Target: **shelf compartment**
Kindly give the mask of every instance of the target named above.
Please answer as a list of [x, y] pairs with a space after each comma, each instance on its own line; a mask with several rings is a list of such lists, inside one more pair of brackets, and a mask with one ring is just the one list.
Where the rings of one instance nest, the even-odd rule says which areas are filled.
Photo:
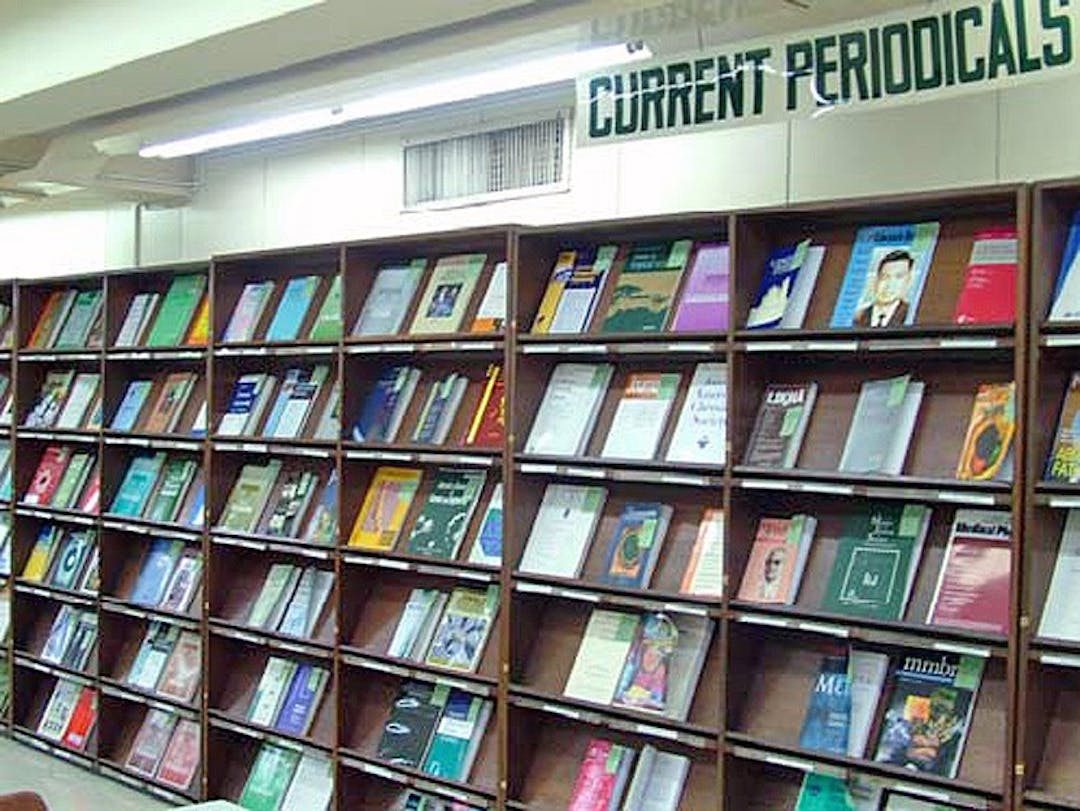
[[406, 771], [350, 756], [341, 756], [339, 760], [338, 783], [342, 801], [342, 807], [359, 811], [383, 811], [388, 808], [408, 789], [485, 809], [493, 809], [497, 807], [490, 797], [442, 784]]
[[[110, 604], [110, 608], [122, 613], [143, 612], [147, 615], [163, 616], [178, 623], [197, 623], [201, 615], [203, 574], [191, 598], [187, 611], [183, 613], [162, 609], [157, 605], [145, 605], [133, 601], [143, 564], [150, 551], [152, 542], [160, 535], [152, 531], [132, 532], [107, 529], [100, 535], [101, 575], [101, 588], [102, 602]], [[181, 554], [200, 553], [200, 537], [177, 533], [167, 539], [184, 545]]]
[[[739, 244], [736, 294], [733, 303], [733, 321], [739, 329], [745, 324], [769, 254], [773, 250], [812, 237], [814, 244], [828, 246], [805, 319], [805, 327], [810, 330], [827, 330], [848, 264], [859, 226], [940, 221], [940, 231], [912, 329], [952, 329], [954, 307], [962, 288], [975, 236], [983, 230], [1005, 225], [1022, 228], [1024, 223], [1018, 221], [1026, 202], [1026, 192], [1022, 186], [1004, 186], [960, 192], [937, 192], [887, 200], [858, 200], [837, 204], [801, 206], [750, 213], [737, 217], [735, 238]], [[789, 330], [773, 330], [782, 334]]]
[[[450, 453], [488, 457], [498, 453], [502, 448], [466, 444], [467, 435], [485, 391], [489, 367], [493, 364], [501, 365], [501, 355], [494, 358], [470, 354], [465, 356], [446, 357], [439, 355], [426, 355], [413, 362], [405, 358], [394, 364], [383, 357], [347, 356], [345, 360], [341, 423], [345, 447], [351, 450], [379, 450], [418, 453]], [[407, 365], [419, 369], [420, 376], [394, 437], [388, 442], [373, 440], [354, 442], [353, 427], [364, 408], [368, 398], [385, 372], [397, 365]], [[433, 389], [453, 372], [462, 375], [468, 381], [443, 443], [417, 443], [412, 438], [421, 425], [426, 402]]]
[[[518, 459], [541, 462], [547, 459], [568, 464], [585, 462], [591, 465], [665, 470], [676, 472], [686, 468], [716, 473], [724, 467], [725, 459], [719, 458], [709, 465], [686, 465], [665, 460], [687, 396], [697, 363], [668, 355], [662, 360], [645, 358], [620, 360], [614, 367], [609, 384], [603, 396], [591, 431], [581, 454], [569, 457], [562, 456], [544, 457], [540, 454], [524, 453], [553, 371], [565, 359], [540, 356], [518, 363], [516, 384], [514, 422], [517, 445]], [[673, 400], [653, 458], [641, 460], [601, 456], [604, 446], [628, 381], [634, 373], [679, 373], [678, 390]]]
[[[215, 258], [213, 272], [214, 306], [212, 310], [212, 339], [215, 343], [215, 349], [275, 345], [262, 340], [281, 299], [286, 285], [291, 278], [316, 274], [320, 278], [320, 285], [315, 293], [306, 319], [299, 332], [301, 340], [281, 342], [281, 346], [306, 343], [308, 332], [328, 291], [331, 278], [339, 273], [341, 252], [337, 246], [324, 246], [231, 255]], [[250, 282], [260, 282], [268, 280], [275, 282], [275, 289], [268, 301], [254, 332], [254, 341], [223, 343], [222, 339], [245, 285]]]
[[[96, 674], [97, 660], [96, 652], [100, 643], [100, 628], [89, 653], [85, 669], [76, 670], [58, 662], [46, 661], [41, 658], [49, 639], [51, 626], [59, 613], [64, 606], [52, 599], [51, 595], [43, 596], [17, 592], [12, 607], [12, 648], [17, 657], [34, 660], [42, 667], [64, 673], [73, 673], [85, 679], [93, 679]], [[95, 614], [95, 604], [91, 602], [70, 605], [73, 610], [82, 613]], [[72, 644], [73, 639], [69, 637], [64, 651]]]
[[[216, 443], [239, 443], [248, 442], [279, 445], [283, 447], [333, 447], [333, 440], [315, 440], [314, 436], [325, 410], [332, 407], [330, 400], [338, 379], [338, 363], [332, 352], [325, 357], [289, 357], [276, 355], [267, 357], [228, 357], [220, 360], [215, 353], [214, 373], [209, 392], [208, 432]], [[311, 372], [320, 367], [324, 369], [325, 376], [319, 386], [318, 395], [311, 401], [298, 436], [275, 437], [264, 432], [267, 427], [268, 419], [283, 388], [288, 372], [295, 369]], [[255, 424], [246, 426], [243, 434], [220, 434], [221, 423], [230, 406], [235, 384], [246, 374], [266, 374], [275, 377], [266, 403]]]
[[642, 724], [676, 729], [698, 737], [715, 736], [721, 727], [722, 650], [719, 628], [714, 628], [704, 664], [696, 684], [685, 721], [658, 713], [643, 712], [562, 697], [563, 691], [572, 670], [593, 607], [592, 603], [515, 592], [512, 610], [513, 623], [510, 673], [513, 689], [546, 701], [579, 706], [600, 714], [626, 718]]
[[[665, 485], [619, 482], [607, 485], [607, 498], [586, 552], [580, 575], [575, 579], [537, 577], [526, 572], [515, 571], [515, 576], [522, 582], [533, 580], [566, 587], [666, 601], [692, 601], [708, 599], [680, 593], [683, 577], [692, 557], [701, 522], [707, 509], [722, 509], [723, 493], [704, 489]], [[604, 583], [610, 546], [615, 537], [623, 510], [632, 503], [660, 503], [672, 507], [671, 517], [649, 585], [639, 589], [618, 588]], [[525, 474], [515, 481], [513, 513], [505, 517], [505, 553], [510, 561], [519, 562], [526, 546], [547, 488], [562, 481], [561, 476], [546, 474]]]
[[[128, 683], [128, 677], [153, 619], [141, 619], [112, 612], [103, 612], [101, 616], [99, 665], [102, 683], [111, 687], [102, 686], [102, 693], [111, 691], [127, 696], [137, 696], [139, 701], [152, 706], [156, 705], [171, 712], [181, 712], [184, 708], [192, 713], [198, 712], [201, 704], [201, 676], [193, 697], [189, 703], [167, 695], [160, 694], [153, 690], [146, 690]], [[199, 625], [178, 628], [198, 634]], [[158, 681], [162, 680], [168, 666], [168, 661], [163, 665]], [[200, 668], [204, 669], [201, 657]]]
[[[592, 318], [581, 334], [562, 334], [549, 337], [566, 341], [599, 339], [607, 342], [664, 340], [672, 342], [686, 340], [716, 340], [726, 333], [661, 332], [657, 333], [600, 333], [601, 328], [619, 276], [627, 259], [630, 244], [659, 241], [689, 240], [726, 243], [729, 239], [729, 218], [723, 214], [692, 214], [677, 219], [656, 217], [642, 218], [631, 221], [607, 221], [527, 229], [519, 236], [517, 257], [518, 269], [515, 318], [524, 341], [532, 327], [558, 255], [574, 246], [619, 245], [618, 252], [594, 306]], [[672, 300], [677, 303], [691, 270], [687, 266]], [[730, 275], [734, 281], [734, 266]]]
[[[934, 480], [939, 487], [954, 479], [979, 385], [1014, 380], [1013, 362], [996, 360], [958, 366], [950, 361], [921, 358], [908, 362], [884, 357], [869, 368], [862, 364], [827, 365], [805, 353], [782, 358], [769, 358], [757, 363], [747, 355], [735, 365], [739, 397], [733, 401], [732, 427], [735, 446], [731, 449], [735, 460], [743, 460], [764, 390], [769, 384], [817, 381], [818, 391], [794, 471], [776, 467], [774, 477], [800, 476], [805, 470], [842, 481], [846, 478], [866, 480], [880, 479], [900, 484], [896, 477], [852, 477], [837, 470], [863, 382], [911, 373], [926, 386], [902, 473], [904, 477]], [[989, 482], [993, 486], [1007, 490], [1007, 482]], [[964, 489], [964, 481], [955, 489]]]
[[[936, 640], [987, 649], [1000, 657], [1007, 654], [1007, 639], [1002, 634], [930, 624], [929, 617], [957, 508], [953, 505], [934, 506], [920, 556], [912, 562], [916, 569], [903, 616], [895, 621], [833, 614], [822, 608], [827, 599], [829, 582], [847, 522], [869, 506], [857, 500], [831, 495], [749, 490], [735, 492], [730, 509], [727, 571], [731, 572], [730, 606], [738, 619], [766, 624], [773, 618], [777, 624], [820, 624], [837, 629], [836, 634], [888, 643], [893, 635], [897, 638], [893, 644], [930, 644]], [[814, 515], [817, 523], [799, 588], [792, 604], [760, 604], [739, 598], [740, 586], [745, 576], [760, 521], [764, 518], [793, 516], [800, 513]]]
[[[149, 708], [147, 704], [132, 700], [121, 694], [103, 691], [100, 703], [100, 720], [102, 733], [99, 740], [98, 755], [102, 766], [118, 777], [125, 774], [142, 790], [160, 789], [165, 795], [196, 803], [200, 798], [202, 763], [198, 767], [190, 789], [186, 792], [158, 785], [156, 779], [129, 771], [124, 764]], [[191, 716], [166, 705], [156, 708], [187, 717]]]
[[[100, 716], [95, 724], [85, 747], [81, 750], [75, 750], [40, 735], [37, 730], [59, 676], [56, 672], [51, 673], [27, 663], [16, 661], [13, 670], [11, 712], [12, 725], [15, 730], [24, 734], [30, 739], [46, 746], [55, 754], [64, 753], [74, 759], [84, 762], [90, 762], [95, 758], [100, 727]], [[64, 678], [83, 687], [94, 687], [94, 681], [83, 677], [68, 677], [65, 673]]]
[[373, 671], [365, 668], [349, 666], [342, 670], [342, 737], [338, 745], [342, 755], [373, 764], [380, 765], [425, 781], [466, 792], [478, 792], [495, 798], [499, 781], [498, 732], [498, 710], [493, 707], [467, 781], [454, 781], [444, 780], [416, 769], [382, 762], [377, 756], [378, 746], [384, 727], [400, 688], [408, 680], [389, 672]]
[[1008, 737], [1006, 663], [998, 658], [988, 658], [955, 779], [881, 764], [872, 760], [883, 717], [890, 700], [894, 660], [878, 701], [864, 758], [848, 758], [798, 747], [801, 727], [822, 658], [837, 653], [837, 641], [813, 634], [778, 628], [733, 625], [730, 630], [729, 649], [731, 653], [727, 682], [727, 726], [729, 739], [757, 746], [787, 750], [811, 760], [829, 761], [870, 773], [905, 774], [915, 781], [993, 796], [1000, 795], [1005, 772], [1005, 750]]
[[[420, 469], [422, 474], [393, 546], [388, 551], [348, 545], [366, 496], [382, 465], [354, 463], [350, 460], [343, 467], [339, 527], [343, 554], [348, 554], [353, 562], [366, 562], [368, 558], [397, 559], [399, 567], [426, 565], [451, 569], [469, 570], [477, 572], [477, 579], [494, 569], [467, 563], [473, 545], [477, 540], [493, 490], [501, 479], [501, 469], [483, 472], [484, 481], [455, 559], [447, 559], [410, 554], [407, 550], [409, 537], [433, 489], [439, 469], [470, 468], [448, 461], [435, 465], [403, 465], [415, 470]], [[390, 462], [387, 467], [402, 466], [400, 462]]]
[[964, 792], [951, 787], [946, 789], [915, 782], [908, 778], [909, 773], [899, 769], [900, 775], [870, 774], [842, 762], [826, 762], [805, 757], [801, 752], [787, 752], [781, 749], [758, 748], [754, 743], [742, 743], [740, 736], [730, 736], [736, 740], [726, 746], [725, 779], [728, 803], [741, 807], [748, 802], [751, 809], [765, 811], [775, 808], [794, 808], [805, 775], [812, 773], [848, 780], [857, 778], [888, 796], [894, 793], [903, 794], [926, 802], [949, 803], [949, 807], [979, 809], [1001, 809], [1001, 805], [983, 795]]
[[274, 564], [288, 564], [304, 568], [311, 565], [323, 572], [334, 573], [332, 564], [308, 564], [275, 554], [253, 553], [241, 548], [218, 546], [211, 556], [207, 582], [209, 611], [208, 615], [213, 623], [227, 629], [234, 629], [256, 637], [271, 637], [287, 642], [305, 643], [327, 649], [333, 649], [337, 624], [337, 582], [332, 588], [310, 634], [304, 637], [292, 637], [270, 630], [247, 626], [247, 619], [260, 594], [267, 576]]
[[1035, 792], [1048, 803], [1063, 802], [1065, 807], [1080, 808], [1080, 775], [1076, 768], [1075, 754], [1080, 741], [1080, 657], [1071, 665], [1064, 665], [1062, 657], [1044, 654], [1041, 660], [1030, 661], [1020, 669], [1025, 678], [1026, 694], [1025, 740], [1020, 742], [1022, 761], [1025, 765], [1023, 787], [1028, 792]]
[[[343, 311], [343, 324], [346, 345], [356, 340], [388, 343], [411, 341], [418, 343], [446, 343], [479, 340], [493, 341], [501, 339], [502, 331], [481, 334], [468, 332], [487, 288], [496, 263], [513, 255], [514, 234], [509, 228], [485, 227], [475, 229], [369, 240], [348, 244], [344, 246]], [[440, 257], [475, 253], [486, 253], [486, 260], [464, 312], [458, 332], [410, 335], [408, 331], [421, 305], [425, 290], [437, 261]], [[415, 292], [402, 320], [401, 327], [397, 335], [353, 336], [353, 330], [371, 291], [379, 269], [387, 264], [408, 263], [417, 258], [426, 258], [426, 267], [417, 284]]]
[[667, 741], [661, 742], [645, 737], [594, 726], [579, 720], [553, 715], [525, 707], [511, 706], [510, 713], [508, 796], [514, 808], [551, 809], [568, 807], [579, 769], [591, 738], [600, 738], [630, 746], [639, 751], [644, 744], [651, 743], [660, 749], [689, 757], [691, 765], [679, 807], [680, 811], [711, 811], [717, 807], [716, 795], [719, 788], [716, 752], [705, 752]]
[[345, 571], [342, 587], [342, 604], [346, 613], [342, 618], [342, 644], [364, 656], [376, 657], [394, 665], [444, 675], [449, 681], [457, 678], [482, 680], [494, 684], [499, 678], [500, 637], [501, 623], [495, 618], [476, 672], [472, 674], [426, 665], [422, 658], [416, 661], [388, 656], [387, 650], [412, 589], [438, 589], [449, 596], [455, 587], [482, 588], [479, 584], [419, 572], [386, 570], [373, 577], [368, 570], [350, 567]]
[[300, 737], [281, 732], [269, 727], [262, 727], [247, 721], [246, 715], [267, 661], [271, 655], [279, 655], [297, 661], [305, 661], [315, 666], [327, 668], [326, 659], [302, 655], [295, 649], [277, 651], [237, 638], [211, 634], [208, 648], [204, 653], [209, 664], [208, 685], [208, 706], [210, 714], [220, 720], [269, 736], [330, 750], [335, 745], [337, 689], [332, 667], [330, 677], [315, 711], [308, 735]]

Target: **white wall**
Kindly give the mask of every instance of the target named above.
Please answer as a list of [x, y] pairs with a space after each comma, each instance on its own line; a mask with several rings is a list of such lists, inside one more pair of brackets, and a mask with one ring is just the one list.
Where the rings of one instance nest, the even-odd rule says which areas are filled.
[[132, 266], [135, 254], [135, 218], [132, 205], [80, 210], [10, 211], [0, 216], [0, 279], [29, 278], [67, 273], [91, 272], [106, 268]]
[[[180, 209], [144, 212], [141, 260], [150, 263], [202, 258], [217, 253], [506, 222], [542, 223], [709, 209], [720, 210], [867, 194], [878, 194], [1080, 175], [1080, 104], [1080, 77], [934, 103], [868, 112], [833, 114], [811, 120], [573, 150], [570, 190], [565, 193], [440, 212], [406, 213], [401, 212], [401, 140], [416, 132], [378, 131], [206, 159], [203, 163], [202, 187], [190, 205]], [[130, 265], [133, 234], [123, 232], [117, 214], [91, 213], [0, 217], [0, 263], [18, 274]], [[429, 131], [462, 125], [459, 120], [425, 124]]]

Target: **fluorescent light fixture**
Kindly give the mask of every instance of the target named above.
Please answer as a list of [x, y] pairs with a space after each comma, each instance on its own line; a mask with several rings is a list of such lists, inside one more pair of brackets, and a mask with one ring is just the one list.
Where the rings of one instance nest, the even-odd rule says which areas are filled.
[[651, 58], [652, 53], [641, 42], [600, 47], [533, 59], [498, 68], [411, 88], [383, 93], [336, 107], [285, 115], [248, 124], [143, 147], [139, 152], [140, 157], [175, 158], [242, 144], [322, 129], [359, 120], [391, 115], [527, 88], [543, 86], [573, 79], [581, 74], [604, 67]]

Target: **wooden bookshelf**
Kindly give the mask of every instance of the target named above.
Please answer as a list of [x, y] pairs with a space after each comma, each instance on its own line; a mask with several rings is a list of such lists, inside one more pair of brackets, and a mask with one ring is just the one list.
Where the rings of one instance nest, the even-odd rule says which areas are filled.
[[[1080, 808], [1080, 782], [1075, 778], [1080, 643], [1039, 638], [1037, 631], [1067, 509], [1080, 507], [1080, 486], [1044, 482], [1042, 474], [1068, 377], [1080, 368], [1080, 329], [1045, 323], [1070, 216], [1080, 205], [1080, 180], [1035, 186], [992, 187], [733, 212], [711, 212], [531, 228], [493, 227], [224, 256], [205, 263], [0, 285], [16, 310], [17, 349], [0, 352], [0, 373], [10, 361], [16, 400], [12, 512], [13, 634], [0, 660], [13, 674], [9, 724], [16, 738], [167, 798], [168, 788], [123, 767], [133, 737], [149, 708], [166, 706], [201, 721], [202, 765], [190, 792], [171, 792], [173, 800], [239, 799], [260, 747], [269, 742], [331, 758], [335, 809], [387, 809], [407, 789], [481, 808], [550, 811], [567, 806], [587, 742], [595, 738], [687, 756], [690, 768], [680, 809], [789, 809], [807, 772], [868, 780], [878, 789], [962, 808]], [[979, 657], [986, 670], [956, 778], [948, 778], [877, 762], [873, 750], [888, 694], [881, 697], [864, 757], [838, 756], [800, 747], [799, 732], [817, 665], [828, 651], [847, 644], [893, 656], [910, 647]], [[531, 328], [557, 255], [568, 246], [619, 244], [612, 270], [623, 268], [629, 243], [679, 239], [729, 245], [729, 326], [703, 332], [604, 333], [599, 325], [613, 292], [609, 284], [582, 334], [533, 334]], [[716, 625], [685, 720], [569, 698], [563, 691], [588, 619], [597, 607], [638, 615], [656, 611], [708, 619]], [[906, 609], [896, 621], [847, 616], [822, 608], [839, 536], [852, 513], [876, 502], [926, 504], [933, 513]], [[930, 221], [941, 221], [935, 257], [913, 326], [831, 330], [828, 325], [859, 226]], [[451, 686], [493, 701], [493, 710], [468, 781], [448, 780], [378, 759], [378, 742], [396, 692], [408, 681]], [[968, 507], [1009, 511], [1013, 528], [1007, 634], [933, 625], [927, 619], [956, 511]], [[219, 526], [243, 465], [268, 462], [338, 478], [337, 530], [329, 544]], [[475, 673], [461, 673], [387, 653], [394, 629], [413, 589], [487, 588], [500, 587], [498, 614]], [[259, 427], [236, 437], [217, 430], [240, 376], [324, 365], [340, 390], [340, 429], [335, 436], [270, 437]], [[858, 474], [836, 470], [862, 382], [909, 373], [927, 387], [901, 475]], [[528, 573], [519, 565], [545, 489], [553, 483], [603, 486], [608, 496], [577, 578]], [[584, 451], [571, 457], [528, 452], [526, 443], [552, 371], [566, 362], [612, 364], [614, 371]], [[131, 460], [155, 452], [198, 460], [206, 482], [205, 521], [200, 525], [113, 514], [111, 505]], [[1012, 222], [1020, 235], [1016, 320], [1010, 324], [954, 325], [952, 315], [976, 233]], [[819, 521], [800, 590], [790, 605], [764, 605], [737, 598], [761, 517], [814, 514]], [[127, 309], [138, 293], [164, 293], [178, 274], [207, 273], [210, 346], [115, 346]], [[800, 329], [745, 329], [769, 252], [809, 237], [828, 247], [805, 321]], [[957, 481], [955, 469], [979, 383], [1016, 381], [1017, 417], [1012, 481]], [[266, 662], [275, 655], [327, 668], [331, 675], [309, 734], [296, 736], [250, 722], [245, 715]], [[199, 633], [202, 645], [202, 690], [188, 706], [129, 686], [124, 677], [152, 621]], [[769, 383], [817, 381], [817, 400], [795, 468], [766, 468], [742, 462], [763, 391]], [[410, 554], [406, 543], [440, 467], [483, 472], [486, 480], [460, 549], [451, 561]], [[247, 626], [247, 616], [271, 566], [279, 562], [333, 573], [331, 597], [307, 639]], [[656, 453], [649, 459], [607, 458], [601, 453], [630, 374], [674, 371], [682, 376]], [[724, 362], [727, 370], [726, 454], [706, 464], [666, 460], [693, 371], [702, 362]], [[19, 578], [39, 530], [45, 525], [96, 530], [100, 552], [100, 591], [88, 596]], [[672, 505], [671, 524], [649, 585], [634, 589], [606, 583], [607, 547], [626, 504], [651, 501]], [[46, 447], [93, 449], [103, 470], [100, 514], [21, 502]], [[114, 430], [111, 423], [132, 380], [152, 380], [150, 400], [173, 372], [195, 372], [208, 415], [205, 434], [194, 432], [195, 408], [187, 407], [174, 431]], [[395, 544], [386, 551], [349, 546], [350, 535], [375, 472], [384, 465], [417, 469], [424, 473]], [[202, 554], [201, 590], [187, 612], [178, 613], [131, 599], [152, 539], [165, 537]], [[101, 374], [102, 428], [21, 428], [48, 373], [67, 368]], [[29, 349], [27, 344], [50, 293], [67, 288], [104, 290], [102, 342], [92, 347]], [[409, 331], [438, 258], [460, 254], [486, 255], [458, 330], [418, 335]], [[99, 693], [98, 731], [84, 753], [72, 753], [36, 733], [55, 679], [75, 676]], [[393, 441], [356, 441], [351, 428], [381, 373], [400, 364], [421, 370], [418, 387]], [[85, 606], [99, 615], [98, 654], [81, 675], [39, 659], [50, 618], [63, 605]], [[381, 267], [427, 259], [396, 334], [353, 335]], [[684, 594], [682, 580], [706, 509], [724, 511], [724, 595]], [[500, 364], [506, 389], [506, 438], [497, 448], [469, 445], [465, 436], [490, 366]], [[469, 379], [444, 443], [413, 442], [428, 391], [454, 371]], [[318, 276], [312, 303], [294, 340], [266, 341], [266, 331], [289, 280]], [[469, 562], [494, 485], [503, 485], [503, 562], [501, 568]], [[250, 340], [225, 342], [225, 330], [247, 283], [276, 283]], [[501, 260], [508, 264], [505, 320], [493, 333], [469, 331], [489, 281]], [[340, 336], [313, 340], [309, 330], [335, 278], [341, 286]], [[329, 381], [313, 410], [328, 407]]]
[[[8, 611], [9, 627], [4, 635], [0, 635], [0, 680], [5, 686], [0, 692], [6, 691], [6, 701], [0, 697], [0, 735], [10, 735], [12, 728], [12, 701], [14, 670], [13, 660], [14, 642], [14, 629], [11, 615], [14, 608], [14, 565], [12, 560], [14, 539], [14, 516], [12, 510], [13, 498], [0, 496], [0, 517], [7, 529], [7, 566], [0, 565], [0, 601], [3, 605], [0, 611]], [[5, 390], [1, 399], [14, 398], [16, 383], [14, 376], [14, 334], [18, 316], [14, 311], [16, 299], [14, 281], [0, 282], [0, 305], [9, 308], [8, 318], [12, 329], [12, 340], [0, 347], [0, 374], [4, 381]], [[0, 423], [0, 447], [8, 454], [5, 476], [15, 469], [12, 420]]]

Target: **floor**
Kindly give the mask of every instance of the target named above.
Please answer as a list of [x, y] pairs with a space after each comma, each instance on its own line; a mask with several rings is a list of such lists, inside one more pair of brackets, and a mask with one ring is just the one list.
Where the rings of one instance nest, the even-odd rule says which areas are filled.
[[33, 790], [47, 800], [49, 811], [158, 811], [174, 807], [134, 790], [117, 782], [48, 756], [29, 747], [6, 739], [0, 739], [0, 794], [20, 790]]

